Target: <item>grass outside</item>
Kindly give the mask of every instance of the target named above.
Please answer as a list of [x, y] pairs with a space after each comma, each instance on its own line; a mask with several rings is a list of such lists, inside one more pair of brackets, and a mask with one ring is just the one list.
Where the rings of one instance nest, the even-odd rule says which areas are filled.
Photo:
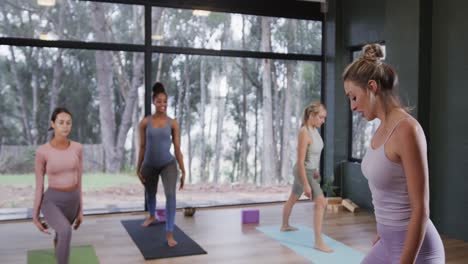
[[[179, 207], [190, 206], [210, 206], [232, 204], [239, 204], [259, 202], [278, 201], [283, 201], [287, 199], [290, 193], [290, 185], [260, 186], [250, 183], [187, 183], [182, 191], [177, 191], [177, 202]], [[84, 208], [90, 210], [112, 211], [121, 208], [143, 208], [144, 200], [144, 188], [136, 175], [122, 173], [120, 174], [96, 173], [87, 173], [83, 175], [83, 198]], [[35, 175], [31, 173], [29, 174], [4, 174], [0, 175], [0, 216], [2, 209], [15, 208], [32, 208], [34, 200], [35, 186]], [[165, 198], [161, 181], [158, 186], [157, 199], [159, 207], [164, 206]], [[46, 185], [44, 189], [47, 189], [47, 179], [45, 179]]]
[[[96, 173], [85, 173], [83, 176], [83, 191], [94, 191], [103, 189], [108, 187], [121, 186], [127, 184], [138, 184], [139, 180], [136, 175], [120, 174]], [[4, 186], [8, 185], [9, 186], [20, 188], [21, 187], [35, 186], [35, 174], [2, 174], [0, 177], [0, 185]], [[47, 179], [45, 179], [45, 189], [47, 186]]]

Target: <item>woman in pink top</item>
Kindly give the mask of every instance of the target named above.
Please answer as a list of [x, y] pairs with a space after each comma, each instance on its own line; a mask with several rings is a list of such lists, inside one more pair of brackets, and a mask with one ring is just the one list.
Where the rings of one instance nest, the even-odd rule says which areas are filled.
[[437, 231], [429, 218], [429, 179], [426, 139], [423, 130], [418, 122], [403, 108], [397, 95], [398, 77], [392, 66], [382, 62], [383, 52], [379, 44], [370, 44], [363, 48], [364, 55], [357, 59], [346, 68], [343, 74], [344, 86], [345, 91], [350, 100], [351, 110], [361, 113], [363, 117], [370, 121], [378, 118], [381, 122], [363, 159], [361, 167], [364, 175], [368, 180], [375, 212], [378, 234], [373, 247], [362, 263], [369, 264], [377, 264], [384, 263], [399, 264], [415, 263], [436, 264], [445, 263], [445, 256], [443, 244]]
[[[54, 242], [56, 259], [58, 264], [65, 264], [69, 262], [71, 235], [71, 226], [74, 221], [74, 227], [75, 231], [79, 227], [83, 219], [82, 202], [82, 144], [67, 139], [72, 127], [72, 115], [66, 108], [56, 108], [53, 112], [50, 123], [54, 133], [52, 140], [44, 145], [39, 146], [36, 152], [35, 163], [36, 187], [33, 217], [33, 222], [40, 231], [49, 234], [48, 227], [50, 225], [55, 232]], [[44, 177], [47, 173], [48, 181], [48, 189], [44, 193]], [[43, 213], [46, 223], [41, 223], [39, 219], [40, 210]]]

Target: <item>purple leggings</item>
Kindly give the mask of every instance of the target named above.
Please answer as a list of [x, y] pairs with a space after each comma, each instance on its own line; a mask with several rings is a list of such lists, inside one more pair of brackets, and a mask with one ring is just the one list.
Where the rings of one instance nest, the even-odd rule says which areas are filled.
[[[388, 226], [377, 223], [377, 231], [381, 239], [376, 243], [368, 254], [360, 264], [398, 264], [403, 250], [407, 230], [400, 227], [396, 227]], [[445, 263], [445, 254], [443, 245], [440, 237], [432, 221], [428, 220], [424, 239], [416, 259], [416, 264], [441, 264]]]

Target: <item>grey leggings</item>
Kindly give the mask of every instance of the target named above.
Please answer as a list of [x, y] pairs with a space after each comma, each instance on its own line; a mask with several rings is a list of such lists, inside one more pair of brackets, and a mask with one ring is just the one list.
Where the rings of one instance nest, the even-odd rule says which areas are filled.
[[55, 253], [57, 262], [59, 264], [65, 264], [69, 263], [70, 247], [72, 230], [71, 226], [78, 215], [80, 206], [80, 194], [78, 189], [68, 192], [60, 191], [48, 188], [44, 194], [42, 203], [41, 210], [48, 225], [55, 230], [55, 240], [57, 241], [57, 245]]
[[167, 164], [161, 167], [154, 167], [144, 164], [143, 165], [141, 171], [142, 176], [145, 178], [145, 185], [148, 210], [149, 210], [151, 216], [155, 216], [156, 200], [156, 195], [159, 177], [161, 177], [163, 184], [165, 194], [166, 198], [166, 232], [173, 232], [175, 219], [176, 205], [176, 188], [178, 177], [178, 172], [176, 160], [175, 159]]

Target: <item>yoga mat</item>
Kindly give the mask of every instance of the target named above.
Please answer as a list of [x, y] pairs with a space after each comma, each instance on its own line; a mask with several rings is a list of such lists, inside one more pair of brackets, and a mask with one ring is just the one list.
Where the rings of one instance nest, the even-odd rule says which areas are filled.
[[165, 223], [155, 223], [146, 228], [141, 226], [144, 220], [137, 219], [139, 220], [125, 220], [121, 221], [134, 242], [139, 249], [146, 260], [151, 259], [167, 258], [172, 257], [185, 256], [203, 254], [207, 254], [207, 252], [175, 225], [173, 233], [175, 240], [179, 243], [174, 247], [168, 247], [165, 235]]
[[335, 251], [331, 253], [322, 252], [313, 248], [314, 242], [314, 233], [313, 229], [303, 226], [296, 226], [300, 229], [296, 231], [280, 232], [280, 226], [261, 226], [256, 229], [279, 241], [283, 245], [291, 249], [298, 254], [311, 261], [315, 264], [340, 264], [344, 263], [349, 264], [360, 264], [365, 255], [361, 252], [331, 238], [323, 234], [322, 235], [324, 242]]
[[[70, 259], [70, 264], [99, 264], [99, 261], [96, 255], [94, 248], [90, 245], [86, 245], [82, 246], [74, 246], [71, 248]], [[28, 251], [27, 256], [27, 264], [56, 264], [55, 254], [54, 253], [54, 249], [47, 249], [43, 250], [32, 250]]]

